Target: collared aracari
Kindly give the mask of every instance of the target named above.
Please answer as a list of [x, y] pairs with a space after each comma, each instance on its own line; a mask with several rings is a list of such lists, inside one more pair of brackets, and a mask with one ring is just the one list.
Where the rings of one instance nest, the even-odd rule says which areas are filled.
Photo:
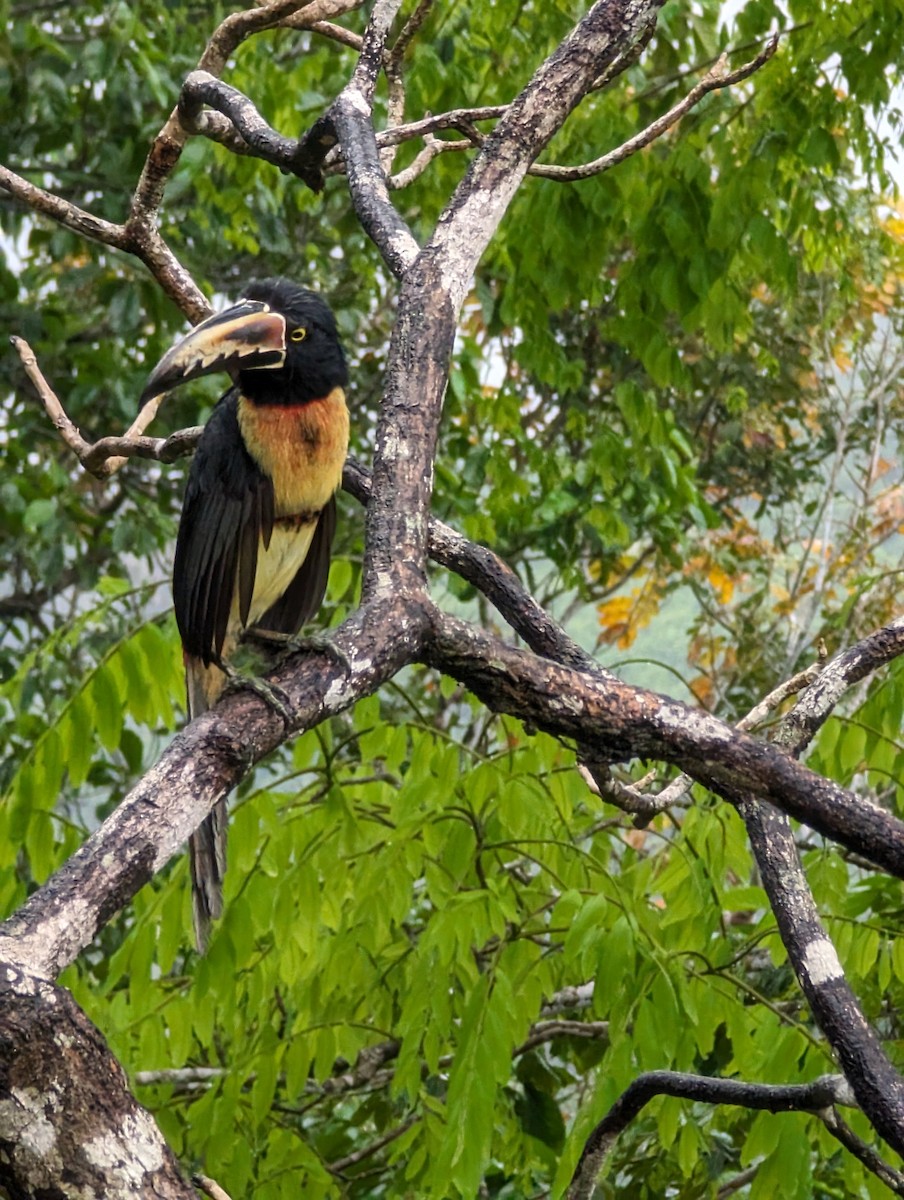
[[[173, 579], [175, 614], [183, 646], [190, 719], [211, 708], [225, 687], [227, 662], [246, 628], [292, 636], [317, 612], [325, 592], [336, 519], [335, 498], [347, 452], [349, 421], [345, 398], [347, 369], [333, 314], [321, 297], [281, 278], [250, 283], [236, 305], [205, 320], [166, 354], [149, 378], [141, 404], [175, 386], [213, 372], [229, 371], [235, 383], [220, 399], [208, 420], [191, 464], [176, 545]], [[221, 915], [227, 819], [226, 801], [220, 801], [189, 842], [195, 931], [199, 949], [205, 949], [211, 921]]]

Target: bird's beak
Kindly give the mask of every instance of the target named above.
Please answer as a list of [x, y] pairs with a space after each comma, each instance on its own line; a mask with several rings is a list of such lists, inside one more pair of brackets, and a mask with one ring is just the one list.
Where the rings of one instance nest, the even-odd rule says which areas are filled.
[[221, 370], [240, 369], [278, 368], [284, 363], [286, 355], [286, 322], [281, 314], [272, 311], [261, 301], [241, 300], [236, 305], [203, 321], [165, 354], [150, 376], [140, 398], [140, 406], [161, 393], [190, 380]]

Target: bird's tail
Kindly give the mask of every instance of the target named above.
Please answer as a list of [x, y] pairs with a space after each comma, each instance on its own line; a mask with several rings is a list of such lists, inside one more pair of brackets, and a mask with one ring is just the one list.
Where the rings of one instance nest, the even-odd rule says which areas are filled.
[[[223, 905], [223, 881], [225, 873], [228, 812], [226, 799], [218, 801], [209, 815], [189, 839], [189, 853], [192, 888], [193, 923], [198, 951], [203, 954], [206, 950], [212, 921], [221, 916]], [[187, 697], [189, 718], [194, 719], [212, 707], [222, 692], [226, 681], [224, 673], [215, 665], [205, 667], [200, 659], [185, 655]]]

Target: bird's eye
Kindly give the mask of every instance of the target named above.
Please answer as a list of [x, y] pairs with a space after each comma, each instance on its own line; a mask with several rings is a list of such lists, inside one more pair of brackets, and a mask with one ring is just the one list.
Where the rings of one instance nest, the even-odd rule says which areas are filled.
[[290, 337], [292, 341], [299, 342], [304, 341], [308, 333], [305, 327], [299, 327], [291, 331]]

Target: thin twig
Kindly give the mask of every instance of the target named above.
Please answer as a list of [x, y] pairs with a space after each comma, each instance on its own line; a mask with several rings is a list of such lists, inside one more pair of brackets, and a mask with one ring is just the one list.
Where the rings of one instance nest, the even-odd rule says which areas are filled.
[[200, 1174], [196, 1174], [192, 1176], [192, 1184], [212, 1200], [230, 1200], [229, 1195], [213, 1180], [206, 1176]]
[[458, 151], [473, 148], [474, 142], [470, 140], [443, 141], [428, 134], [425, 137], [425, 145], [408, 167], [390, 177], [388, 186], [393, 190], [399, 190], [408, 186], [425, 171], [432, 161], [440, 154], [451, 151]]
[[51, 421], [65, 443], [76, 455], [86, 470], [99, 479], [108, 478], [122, 467], [130, 458], [134, 456], [170, 462], [193, 449], [200, 435], [200, 429], [183, 430], [166, 439], [143, 438], [143, 432], [153, 420], [162, 397], [158, 397], [146, 404], [123, 437], [108, 437], [93, 443], [88, 441], [68, 415], [40, 369], [34, 352], [25, 340], [13, 335], [10, 340]]
[[339, 1175], [376, 1153], [406, 1132], [414, 1124], [421, 1119], [418, 1115], [413, 1115], [404, 1122], [360, 1149], [332, 1162], [327, 1165], [327, 1170], [334, 1175]]

